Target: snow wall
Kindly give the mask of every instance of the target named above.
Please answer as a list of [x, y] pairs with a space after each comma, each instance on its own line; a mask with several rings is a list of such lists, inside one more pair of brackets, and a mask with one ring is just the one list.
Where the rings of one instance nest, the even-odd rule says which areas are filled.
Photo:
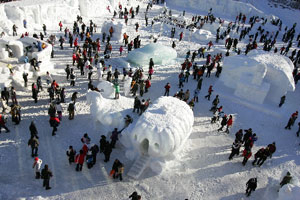
[[235, 19], [236, 15], [240, 13], [246, 14], [247, 17], [254, 16], [258, 16], [265, 17], [266, 15], [261, 11], [256, 8], [250, 4], [242, 2], [231, 0], [189, 0], [185, 1], [179, 0], [166, 0], [168, 8], [169, 7], [173, 7], [177, 8], [181, 10], [190, 10], [201, 11], [207, 13], [208, 13], [209, 9], [212, 8], [212, 13], [216, 15], [217, 17], [220, 16], [224, 16], [229, 17]]
[[[163, 158], [172, 155], [181, 149], [184, 143], [190, 135], [192, 131], [194, 120], [193, 112], [185, 102], [173, 97], [161, 97], [154, 101], [149, 107], [139, 118], [136, 123], [130, 124], [128, 128], [124, 130], [123, 136], [120, 140], [124, 146], [133, 152], [137, 152], [141, 154], [147, 153], [151, 158]], [[129, 159], [132, 159], [132, 155], [128, 153]]]
[[[18, 34], [23, 33], [27, 31], [31, 32], [35, 30], [41, 30], [44, 23], [48, 29], [59, 29], [58, 22], [62, 21], [63, 25], [67, 23], [72, 24], [76, 20], [76, 16], [79, 15], [86, 17], [108, 16], [113, 14], [113, 7], [117, 8], [120, 2], [123, 6], [127, 6], [131, 5], [134, 6], [138, 4], [136, 0], [67, 0], [24, 0], [20, 1], [2, 4], [0, 4], [0, 32], [4, 31], [4, 32], [12, 36], [12, 28], [13, 24], [16, 24], [18, 28]], [[23, 20], [26, 19], [27, 23], [27, 30], [23, 26]], [[107, 6], [111, 6], [110, 7], [112, 13], [109, 13]]]
[[157, 64], [168, 64], [172, 62], [173, 60], [177, 58], [177, 52], [173, 48], [157, 43], [150, 43], [152, 44], [148, 44], [141, 48], [133, 50], [128, 53], [127, 60], [131, 63], [141, 66], [148, 66], [149, 64], [150, 58], [153, 58], [154, 63]]
[[224, 85], [229, 88], [233, 89], [235, 97], [236, 96], [254, 103], [262, 104], [266, 100], [276, 104], [278, 103], [281, 97], [289, 91], [295, 91], [295, 86], [292, 74], [293, 68], [293, 64], [287, 57], [277, 54], [271, 53], [267, 53], [263, 51], [251, 51], [248, 56], [242, 55], [237, 55], [224, 58], [223, 71], [218, 82], [222, 83], [218, 85]]

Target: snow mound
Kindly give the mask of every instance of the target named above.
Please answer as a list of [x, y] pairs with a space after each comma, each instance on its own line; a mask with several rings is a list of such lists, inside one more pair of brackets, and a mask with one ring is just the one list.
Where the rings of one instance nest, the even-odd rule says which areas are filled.
[[133, 108], [133, 99], [127, 98], [120, 95], [120, 98], [116, 100], [114, 99], [110, 99], [104, 98], [101, 94], [101, 93], [93, 91], [88, 91], [87, 95], [86, 96], [88, 105], [89, 103], [90, 105], [90, 112], [92, 117], [95, 121], [99, 122], [103, 125], [110, 128], [112, 127], [121, 129], [125, 126], [124, 118], [127, 114], [131, 113], [131, 109]]
[[197, 40], [204, 41], [206, 42], [212, 38], [213, 38], [213, 36], [211, 32], [207, 30], [201, 29], [199, 30], [197, 30], [193, 35], [193, 37]]
[[300, 194], [300, 186], [296, 186], [291, 184], [286, 184], [288, 185], [285, 185], [280, 189], [278, 199], [276, 200], [294, 200], [299, 198]]
[[193, 112], [185, 102], [173, 97], [160, 97], [151, 105], [149, 107], [137, 121], [136, 123], [131, 124], [128, 128], [124, 130], [123, 136], [121, 139], [122, 144], [129, 149], [134, 147], [136, 152], [142, 154], [146, 153], [153, 158], [160, 158], [173, 155], [173, 153], [179, 151], [191, 133], [193, 127], [194, 117]]
[[289, 184], [284, 185], [282, 188], [280, 188], [278, 195], [278, 199], [276, 200], [294, 200], [299, 198], [300, 194], [300, 183], [298, 178], [294, 176], [293, 177], [291, 183]]
[[267, 53], [263, 51], [253, 51], [248, 56], [240, 55], [228, 57], [224, 58], [223, 71], [219, 81], [223, 83], [225, 86], [234, 90], [234, 95], [243, 99], [246, 99], [251, 102], [262, 104], [266, 100], [277, 104], [281, 97], [289, 91], [295, 91], [295, 86], [292, 75], [293, 63], [289, 59], [284, 56], [272, 53]]
[[102, 96], [105, 98], [114, 98], [114, 93], [115, 93], [114, 89], [114, 85], [110, 82], [106, 81], [102, 81], [98, 84], [97, 88], [101, 91]]
[[150, 58], [153, 58], [154, 63], [159, 65], [160, 64], [167, 64], [171, 62], [175, 59], [177, 58], [177, 52], [173, 48], [157, 43], [151, 43], [141, 48], [130, 51], [127, 57], [127, 60], [131, 63], [138, 64], [136, 65], [144, 66], [149, 64]]

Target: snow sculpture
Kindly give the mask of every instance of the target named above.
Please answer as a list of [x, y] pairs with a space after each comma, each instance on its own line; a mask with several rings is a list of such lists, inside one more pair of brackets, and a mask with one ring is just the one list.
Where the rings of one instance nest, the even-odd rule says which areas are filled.
[[[6, 45], [8, 45], [12, 52], [13, 56], [13, 57], [20, 58], [22, 55], [23, 57], [23, 43], [19, 41], [13, 39], [11, 40], [7, 38], [8, 39], [0, 39], [0, 49], [2, 49], [1, 52], [3, 52], [3, 48], [5, 51]], [[3, 59], [7, 58], [6, 56], [7, 54], [4, 50], [4, 55]]]
[[[193, 126], [194, 118], [193, 112], [185, 102], [173, 97], [161, 97], [151, 104], [149, 107], [137, 121], [136, 123], [132, 124], [125, 130], [121, 139], [122, 144], [129, 149], [133, 147], [135, 152], [139, 152], [139, 154], [148, 154], [150, 158], [156, 159], [165, 158], [172, 155], [179, 150], [190, 135]], [[130, 156], [130, 153], [126, 154]]]
[[118, 23], [113, 21], [111, 22], [104, 22], [102, 26], [101, 32], [104, 33], [104, 32], [108, 35], [109, 35], [109, 31], [112, 26], [114, 31], [111, 39], [113, 41], [122, 41], [123, 37], [123, 28], [124, 30], [123, 26], [124, 26], [122, 23], [118, 22]]
[[141, 48], [130, 51], [127, 57], [127, 60], [132, 63], [136, 64], [140, 66], [148, 66], [150, 58], [153, 58], [154, 63], [157, 64], [167, 64], [171, 62], [173, 60], [177, 58], [177, 52], [173, 48], [165, 46], [161, 44], [157, 43], [151, 43]]
[[131, 112], [133, 104], [133, 99], [128, 99], [130, 98], [122, 97], [120, 94], [120, 98], [116, 100], [114, 99], [110, 99], [104, 98], [101, 94], [101, 93], [93, 91], [89, 91], [86, 96], [87, 98], [87, 103], [90, 104], [90, 112], [92, 116], [93, 119], [99, 122], [103, 125], [109, 127], [111, 130], [111, 127], [119, 128], [120, 129], [124, 127], [124, 117]]
[[[298, 199], [300, 194], [300, 183], [298, 177], [295, 175], [293, 175], [293, 177], [290, 183], [285, 185], [281, 188], [279, 189], [278, 198], [277, 200], [291, 200]], [[283, 178], [286, 174], [286, 170], [285, 169], [280, 180], [284, 179]]]
[[130, 96], [131, 85], [132, 79], [132, 78], [128, 76], [126, 76], [124, 83], [124, 95], [126, 96]]
[[106, 81], [101, 81], [97, 86], [97, 88], [101, 91], [101, 95], [105, 98], [114, 98], [115, 94], [113, 93], [115, 93], [114, 89], [114, 85], [110, 82]]
[[196, 40], [205, 41], [206, 43], [206, 41], [211, 39], [213, 36], [211, 32], [207, 30], [201, 29], [199, 30], [197, 30], [193, 35]]
[[276, 54], [258, 51], [254, 51], [245, 56], [241, 55], [226, 57], [224, 60], [223, 71], [217, 86], [224, 84], [225, 86], [234, 90], [234, 95], [241, 98], [255, 103], [262, 104], [266, 100], [277, 104], [281, 96], [285, 95], [289, 91], [295, 91], [295, 86], [294, 81], [292, 76], [293, 64], [289, 59], [284, 56]]

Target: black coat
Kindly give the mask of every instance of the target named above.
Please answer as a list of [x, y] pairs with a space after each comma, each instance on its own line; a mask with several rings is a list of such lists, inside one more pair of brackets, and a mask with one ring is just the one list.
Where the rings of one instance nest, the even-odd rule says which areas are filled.
[[29, 127], [29, 128], [31, 135], [32, 136], [36, 136], [38, 133], [37, 129], [34, 123], [31, 123]]
[[42, 168], [41, 175], [42, 179], [48, 179], [48, 180], [53, 176], [52, 172], [48, 169], [44, 168], [43, 170]]

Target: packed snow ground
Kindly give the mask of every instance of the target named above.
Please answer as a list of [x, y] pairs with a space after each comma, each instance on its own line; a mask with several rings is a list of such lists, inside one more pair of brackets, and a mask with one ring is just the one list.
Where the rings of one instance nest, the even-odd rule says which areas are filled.
[[[67, 47], [63, 50], [59, 50], [58, 43], [55, 47], [55, 58], [51, 60], [56, 64], [56, 71], [52, 73], [53, 78], [62, 86], [66, 88], [66, 100], [70, 101], [71, 94], [75, 91], [80, 92], [74, 121], [67, 120], [67, 104], [63, 104], [63, 120], [55, 137], [51, 136], [51, 130], [48, 120], [48, 94], [45, 89], [40, 95], [38, 104], [34, 104], [30, 91], [18, 88], [17, 93], [19, 102], [22, 107], [22, 120], [20, 125], [12, 125], [10, 118], [7, 125], [11, 129], [11, 133], [1, 133], [0, 138], [0, 175], [0, 199], [127, 199], [134, 190], [142, 195], [142, 199], [165, 199], [176, 200], [187, 198], [191, 200], [206, 199], [210, 200], [221, 199], [226, 200], [245, 199], [245, 185], [249, 178], [258, 177], [258, 189], [251, 195], [250, 199], [276, 199], [280, 180], [288, 169], [293, 176], [300, 177], [299, 140], [295, 133], [297, 129], [296, 124], [290, 131], [284, 129], [290, 115], [299, 108], [300, 89], [296, 87], [295, 93], [288, 93], [286, 102], [280, 110], [277, 106], [267, 104], [259, 105], [246, 103], [233, 97], [226, 95], [220, 97], [220, 103], [224, 108], [225, 113], [234, 114], [234, 124], [229, 135], [217, 132], [218, 124], [210, 125], [211, 112], [209, 110], [211, 103], [204, 98], [210, 85], [216, 84], [217, 78], [204, 78], [202, 89], [199, 96], [199, 100], [194, 109], [195, 122], [192, 133], [180, 154], [168, 166], [162, 174], [158, 175], [147, 169], [139, 180], [129, 179], [126, 175], [133, 162], [126, 159], [124, 149], [119, 143], [112, 153], [110, 162], [103, 163], [103, 154], [97, 156], [97, 164], [91, 169], [87, 169], [85, 165], [82, 172], [76, 172], [74, 164], [70, 167], [65, 153], [70, 144], [78, 151], [82, 146], [80, 140], [84, 133], [88, 133], [93, 143], [98, 144], [101, 135], [113, 129], [107, 130], [100, 125], [94, 123], [90, 114], [90, 109], [86, 102], [87, 78], [79, 76], [79, 72], [76, 70], [78, 76], [75, 87], [70, 87], [65, 78], [64, 68], [66, 64], [71, 64], [72, 49]], [[277, 146], [277, 150], [272, 159], [268, 159], [262, 167], [253, 167], [250, 162], [253, 158], [249, 160], [246, 166], [242, 166], [242, 157], [234, 158], [232, 162], [228, 160], [235, 132], [241, 128], [246, 129], [251, 127], [259, 137], [252, 150], [254, 154], [258, 149], [275, 141]], [[51, 191], [45, 191], [40, 180], [34, 179], [33, 160], [30, 156], [31, 149], [26, 145], [30, 136], [28, 128], [32, 120], [36, 121], [40, 138], [39, 155], [44, 164], [48, 164], [54, 175], [50, 182], [52, 187]], [[166, 81], [171, 83], [171, 96], [178, 90], [178, 74], [180, 70], [179, 63], [173, 65], [155, 66], [155, 72], [149, 92], [145, 94], [144, 99], [151, 98], [152, 102], [163, 94]], [[135, 21], [144, 24], [144, 16], [140, 13], [134, 21], [130, 19], [126, 31], [132, 39], [140, 33], [142, 40], [142, 45], [148, 44], [150, 35], [160, 33], [160, 28], [141, 27], [137, 34], [134, 29]], [[178, 57], [183, 58], [188, 50], [195, 50], [202, 46], [206, 45], [208, 41], [193, 40], [190, 42], [186, 36], [182, 42], [178, 43], [179, 30], [176, 30], [176, 40]], [[125, 164], [125, 177], [122, 182], [112, 180], [108, 175], [115, 157]], [[170, 29], [165, 28], [158, 42], [171, 46]], [[108, 62], [117, 67], [119, 55], [118, 51], [119, 43], [113, 42], [113, 58]], [[149, 18], [156, 16], [162, 11], [162, 6], [154, 6], [149, 14]], [[192, 91], [196, 86], [196, 82], [192, 79], [184, 85], [184, 90], [188, 89]], [[212, 49], [211, 53], [225, 52], [224, 46], [221, 42]], [[91, 18], [99, 26], [110, 18]], [[59, 22], [45, 21], [55, 27]], [[48, 32], [62, 35], [53, 28]], [[197, 59], [198, 64], [203, 65], [204, 59]], [[280, 10], [280, 15], [289, 14], [284, 10]], [[174, 10], [173, 13], [178, 15], [183, 12]], [[291, 21], [299, 18], [299, 14], [297, 18], [287, 18]], [[146, 9], [142, 4], [141, 13]], [[266, 7], [262, 7], [267, 11], [272, 12]], [[187, 10], [186, 16], [191, 17]], [[90, 20], [84, 17], [84, 22]], [[100, 37], [99, 33], [93, 38]]]

